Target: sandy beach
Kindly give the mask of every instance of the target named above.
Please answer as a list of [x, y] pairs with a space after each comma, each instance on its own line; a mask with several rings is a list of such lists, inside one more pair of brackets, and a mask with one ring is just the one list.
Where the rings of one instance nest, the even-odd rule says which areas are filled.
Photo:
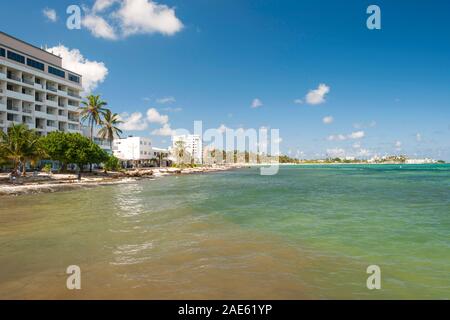
[[57, 173], [53, 174], [41, 173], [35, 175], [28, 173], [26, 177], [21, 177], [15, 182], [11, 182], [8, 173], [0, 173], [0, 196], [15, 196], [29, 194], [65, 191], [82, 188], [90, 188], [98, 186], [116, 184], [124, 184], [146, 179], [153, 179], [166, 176], [175, 175], [200, 174], [224, 171], [233, 169], [238, 167], [232, 166], [215, 166], [213, 167], [182, 168], [145, 168], [129, 170], [122, 172], [111, 172], [105, 173], [101, 171], [95, 171], [91, 173], [84, 173], [79, 181], [76, 174], [61, 174]]

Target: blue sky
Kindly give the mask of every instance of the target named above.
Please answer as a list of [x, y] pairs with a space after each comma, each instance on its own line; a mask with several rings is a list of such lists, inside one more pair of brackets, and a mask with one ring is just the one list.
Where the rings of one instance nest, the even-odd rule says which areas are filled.
[[[202, 120], [205, 128], [216, 128], [222, 125], [231, 128], [258, 128], [262, 126], [280, 129], [282, 152], [309, 158], [331, 155], [368, 156], [388, 154], [406, 154], [412, 157], [431, 157], [450, 160], [450, 26], [447, 21], [450, 14], [450, 3], [446, 1], [350, 1], [200, 0], [184, 1], [162, 0], [156, 4], [148, 0], [135, 0], [134, 6], [126, 1], [105, 0], [80, 2], [56, 1], [11, 1], [2, 14], [0, 30], [36, 45], [63, 46], [70, 50], [77, 49], [85, 59], [103, 64], [107, 71], [94, 63], [89, 77], [100, 77], [93, 92], [101, 94], [116, 113], [141, 113], [140, 130], [131, 130], [126, 133], [151, 137], [157, 145], [164, 146], [170, 144], [170, 137], [155, 135], [160, 127], [192, 129], [194, 120]], [[83, 18], [92, 17], [80, 30], [69, 30], [66, 26], [66, 7], [72, 4], [83, 6]], [[366, 9], [371, 3], [381, 7], [382, 30], [368, 30]], [[307, 93], [318, 88], [323, 83], [330, 92], [315, 97], [319, 104], [308, 104]], [[157, 110], [151, 121], [146, 120], [146, 112], [150, 107]], [[263, 104], [255, 109], [250, 106], [256, 98]], [[324, 117], [332, 117], [333, 121], [325, 125]], [[148, 17], [155, 18], [155, 23], [148, 21]], [[131, 123], [128, 128], [139, 128]]]

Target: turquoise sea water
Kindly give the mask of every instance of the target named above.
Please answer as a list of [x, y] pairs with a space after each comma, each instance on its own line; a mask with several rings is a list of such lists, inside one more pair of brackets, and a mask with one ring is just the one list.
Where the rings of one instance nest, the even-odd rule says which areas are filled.
[[[347, 299], [411, 299], [450, 299], [450, 165], [332, 165], [328, 166], [284, 166], [276, 176], [259, 176], [257, 167], [214, 174], [168, 177], [155, 180], [83, 190], [0, 199], [0, 298], [167, 298], [196, 299], [200, 298]], [[82, 269], [82, 290], [76, 292], [65, 289], [65, 268], [73, 263]], [[382, 290], [367, 290], [366, 285], [366, 267], [377, 264], [381, 269]]]

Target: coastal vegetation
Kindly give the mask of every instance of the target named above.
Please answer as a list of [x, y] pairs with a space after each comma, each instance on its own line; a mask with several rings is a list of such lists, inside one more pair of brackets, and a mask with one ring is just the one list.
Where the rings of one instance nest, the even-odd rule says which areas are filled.
[[66, 171], [68, 164], [75, 164], [82, 171], [84, 166], [88, 164], [99, 164], [108, 161], [110, 157], [107, 153], [89, 139], [78, 133], [54, 132], [49, 133], [47, 136], [39, 137], [34, 130], [30, 130], [23, 124], [13, 125], [9, 128], [7, 133], [2, 132], [0, 138], [0, 153], [2, 156], [2, 162], [11, 168], [13, 172], [22, 171], [22, 175], [26, 175], [27, 163], [31, 167], [35, 168], [39, 160], [53, 161], [58, 162], [62, 171]]
[[99, 130], [99, 134], [100, 138], [108, 140], [110, 144], [111, 150], [114, 138], [120, 138], [120, 134], [122, 134], [122, 130], [117, 126], [122, 123], [117, 113], [113, 113], [108, 108], [102, 113], [102, 117], [100, 119], [101, 129]]
[[108, 110], [104, 107], [108, 104], [101, 99], [99, 95], [88, 95], [82, 103], [84, 105], [80, 109], [81, 119], [83, 122], [86, 121], [88, 122], [88, 126], [90, 130], [90, 139], [93, 140], [93, 134], [94, 126], [102, 124], [102, 115]]
[[99, 95], [88, 95], [80, 108], [81, 120], [88, 123], [90, 134], [89, 138], [77, 133], [71, 133], [60, 131], [54, 131], [45, 136], [39, 136], [35, 130], [29, 128], [24, 124], [13, 124], [6, 132], [0, 131], [0, 167], [8, 168], [17, 175], [19, 170], [25, 177], [27, 168], [44, 168], [50, 162], [58, 163], [60, 172], [66, 172], [69, 165], [76, 165], [78, 170], [82, 171], [85, 165], [103, 164], [106, 170], [118, 170], [121, 162], [115, 157], [110, 155], [94, 143], [93, 135], [94, 127], [99, 125], [99, 137], [109, 141], [111, 148], [114, 138], [119, 137], [122, 132], [118, 127], [121, 122], [118, 115], [105, 107], [107, 103], [101, 99]]

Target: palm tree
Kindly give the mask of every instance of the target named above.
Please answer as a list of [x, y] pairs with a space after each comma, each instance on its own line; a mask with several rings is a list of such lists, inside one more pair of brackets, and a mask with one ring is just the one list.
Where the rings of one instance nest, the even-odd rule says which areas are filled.
[[39, 137], [33, 130], [29, 130], [26, 125], [22, 124], [18, 125], [13, 125], [9, 128], [7, 133], [0, 131], [0, 154], [3, 154], [5, 158], [13, 162], [14, 173], [15, 171], [16, 173], [20, 165], [22, 165], [22, 172], [25, 177], [26, 174], [26, 164], [28, 161], [35, 162], [43, 155], [40, 147], [39, 149]]
[[180, 164], [183, 164], [184, 162], [184, 157], [186, 156], [187, 152], [185, 145], [185, 142], [180, 140], [175, 142], [175, 154], [177, 158], [177, 162]]
[[104, 108], [107, 104], [107, 102], [101, 100], [99, 95], [89, 95], [82, 103], [84, 106], [80, 108], [81, 119], [84, 123], [87, 119], [90, 130], [90, 138], [93, 142], [93, 131], [94, 125], [99, 125], [101, 122], [101, 114], [105, 113], [105, 108]]
[[117, 113], [112, 114], [111, 110], [107, 109], [106, 110], [103, 114], [103, 119], [101, 119], [100, 123], [102, 127], [99, 132], [99, 136], [103, 139], [107, 139], [109, 141], [111, 149], [112, 151], [112, 144], [115, 137], [119, 137], [120, 139], [120, 134], [122, 134], [122, 130], [118, 129], [118, 125], [123, 122], [119, 120], [119, 117]]

